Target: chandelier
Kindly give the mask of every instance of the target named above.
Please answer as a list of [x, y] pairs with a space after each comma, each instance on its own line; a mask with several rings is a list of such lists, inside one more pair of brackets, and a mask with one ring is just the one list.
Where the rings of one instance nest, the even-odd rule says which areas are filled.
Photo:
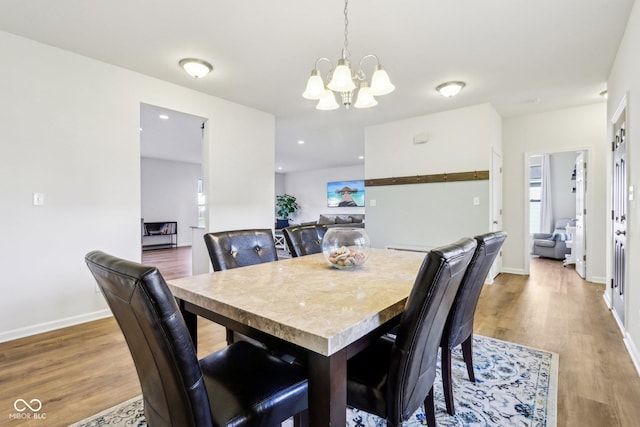
[[[317, 109], [322, 110], [331, 110], [339, 108], [336, 98], [334, 93], [339, 93], [343, 104], [348, 110], [355, 95], [355, 108], [369, 108], [378, 104], [375, 96], [382, 96], [392, 92], [395, 88], [386, 72], [382, 67], [377, 56], [372, 54], [366, 55], [360, 60], [357, 72], [353, 73], [351, 69], [350, 54], [348, 47], [348, 0], [345, 0], [344, 15], [344, 44], [341, 57], [335, 68], [330, 60], [325, 57], [318, 58], [307, 82], [306, 88], [302, 96], [306, 99], [318, 100]], [[371, 58], [377, 62], [369, 85], [367, 78], [362, 68], [364, 61]], [[329, 82], [326, 86], [318, 68], [322, 61], [330, 63], [330, 69], [325, 78]]]

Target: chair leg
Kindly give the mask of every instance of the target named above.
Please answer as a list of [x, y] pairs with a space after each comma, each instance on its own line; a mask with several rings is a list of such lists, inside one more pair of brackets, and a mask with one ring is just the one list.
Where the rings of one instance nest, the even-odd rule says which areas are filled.
[[435, 411], [434, 398], [433, 386], [432, 386], [424, 402], [425, 415], [428, 427], [436, 427]]
[[447, 346], [443, 346], [445, 347], [441, 347], [441, 369], [443, 384], [443, 389], [445, 401], [447, 412], [451, 415], [455, 415], [455, 411], [453, 399], [452, 381], [451, 364], [451, 349]]
[[469, 334], [471, 335], [461, 344], [463, 353], [463, 358], [466, 364], [467, 370], [469, 377], [470, 381], [475, 383], [475, 378], [473, 364], [472, 346], [473, 338], [473, 334]]

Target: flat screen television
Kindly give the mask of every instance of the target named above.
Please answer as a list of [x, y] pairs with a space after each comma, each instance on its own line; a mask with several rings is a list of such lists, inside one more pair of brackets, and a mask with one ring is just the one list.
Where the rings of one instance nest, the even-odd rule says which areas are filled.
[[328, 207], [365, 207], [365, 200], [364, 193], [365, 191], [364, 180], [350, 180], [348, 181], [344, 181], [328, 182], [327, 187], [327, 201]]

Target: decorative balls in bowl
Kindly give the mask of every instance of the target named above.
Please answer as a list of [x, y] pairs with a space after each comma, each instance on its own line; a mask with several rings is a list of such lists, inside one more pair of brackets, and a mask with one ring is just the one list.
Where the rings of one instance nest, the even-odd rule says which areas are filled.
[[323, 239], [322, 244], [323, 253], [330, 266], [339, 269], [353, 269], [358, 267], [364, 263], [368, 256], [368, 250], [370, 246], [370, 241], [366, 231], [362, 228], [338, 227], [332, 227], [327, 230]]

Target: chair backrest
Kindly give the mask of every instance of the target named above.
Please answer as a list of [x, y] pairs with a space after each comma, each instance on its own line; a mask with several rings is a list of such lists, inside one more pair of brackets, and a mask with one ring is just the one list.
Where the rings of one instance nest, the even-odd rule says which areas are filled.
[[177, 304], [160, 272], [154, 267], [145, 266], [111, 256], [100, 251], [94, 251], [87, 254], [85, 259], [125, 337], [137, 371], [143, 394], [145, 418], [150, 426], [212, 426], [211, 411], [202, 373], [193, 344]]
[[428, 253], [420, 269], [401, 318], [392, 352], [387, 382], [387, 419], [396, 422], [407, 420], [411, 415], [424, 401], [433, 385], [436, 374], [437, 357], [444, 325], [452, 303], [476, 246], [476, 241], [472, 239], [461, 239], [455, 243], [437, 248]]
[[283, 229], [283, 233], [288, 247], [291, 252], [292, 257], [298, 257], [322, 252], [322, 241], [327, 229], [327, 225], [311, 224], [306, 225], [292, 226]]
[[203, 236], [210, 256], [214, 271], [220, 271], [240, 267], [274, 261], [278, 260], [277, 251], [271, 229], [254, 229], [250, 230], [239, 230], [208, 233]]
[[484, 282], [507, 236], [505, 232], [499, 231], [476, 236], [477, 246], [466, 272], [463, 278], [453, 303], [443, 332], [442, 345], [452, 348], [462, 343], [472, 334], [475, 311]]

